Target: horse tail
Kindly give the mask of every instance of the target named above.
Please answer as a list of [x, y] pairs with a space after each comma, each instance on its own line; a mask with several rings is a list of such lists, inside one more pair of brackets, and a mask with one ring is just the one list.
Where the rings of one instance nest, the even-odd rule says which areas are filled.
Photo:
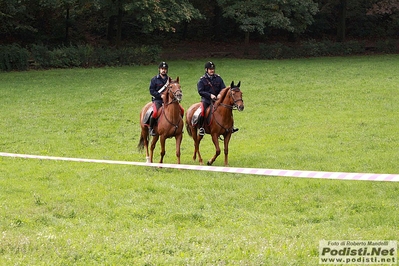
[[189, 107], [187, 111], [186, 112], [185, 119], [186, 117], [185, 121], [186, 119], [185, 123], [186, 122], [185, 124], [186, 130], [189, 136], [192, 137], [192, 134], [190, 126], [191, 122], [192, 114], [192, 107]]
[[[137, 148], [139, 151], [143, 151], [144, 149], [144, 138], [145, 138], [143, 133], [141, 133], [140, 136], [139, 144], [137, 144]], [[150, 137], [148, 134], [147, 137], [147, 144], [150, 139]]]
[[140, 152], [141, 151], [144, 149], [144, 136], [141, 134], [139, 142], [137, 146], [137, 148]]
[[[146, 113], [149, 107], [152, 105], [154, 106], [154, 110], [156, 110], [156, 107], [154, 103], [150, 102], [143, 107], [140, 113], [140, 122], [141, 130], [139, 144], [138, 142], [137, 148], [140, 152], [143, 151], [144, 147], [145, 137], [144, 130], [146, 130], [145, 125], [144, 126], [145, 122], [143, 120]], [[146, 139], [147, 137], [147, 142], [149, 141], [149, 137], [147, 134]], [[152, 115], [151, 113], [150, 116]]]

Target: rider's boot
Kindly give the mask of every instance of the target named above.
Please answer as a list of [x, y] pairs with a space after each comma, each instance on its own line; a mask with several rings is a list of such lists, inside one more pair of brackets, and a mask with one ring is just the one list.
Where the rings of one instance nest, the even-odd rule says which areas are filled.
[[156, 133], [153, 127], [154, 127], [156, 119], [151, 116], [150, 121], [149, 127], [149, 131], [151, 136], [156, 136]]
[[200, 128], [199, 129], [199, 134], [200, 136], [204, 136], [205, 134], [205, 130], [203, 126], [204, 126], [204, 118], [203, 116], [199, 116], [198, 124]]

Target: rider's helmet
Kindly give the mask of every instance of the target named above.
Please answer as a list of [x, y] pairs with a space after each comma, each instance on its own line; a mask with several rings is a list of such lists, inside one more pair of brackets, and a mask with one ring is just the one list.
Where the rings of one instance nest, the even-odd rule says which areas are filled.
[[205, 68], [206, 70], [211, 69], [215, 69], [215, 64], [212, 62], [210, 61], [205, 64]]
[[160, 70], [160, 68], [164, 68], [168, 69], [168, 64], [165, 62], [161, 62], [158, 67]]

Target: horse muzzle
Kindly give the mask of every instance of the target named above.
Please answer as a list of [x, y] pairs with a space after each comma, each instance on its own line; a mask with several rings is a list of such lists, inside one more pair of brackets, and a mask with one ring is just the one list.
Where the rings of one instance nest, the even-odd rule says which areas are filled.
[[178, 93], [175, 95], [175, 99], [180, 103], [182, 100], [183, 94], [182, 93]]

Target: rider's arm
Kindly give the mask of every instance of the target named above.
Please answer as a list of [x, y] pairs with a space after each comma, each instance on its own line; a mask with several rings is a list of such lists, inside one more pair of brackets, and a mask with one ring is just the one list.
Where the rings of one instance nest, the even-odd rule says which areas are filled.
[[156, 98], [160, 98], [161, 96], [161, 95], [158, 91], [157, 81], [156, 78], [152, 78], [150, 83], [149, 90], [151, 95]]
[[211, 94], [207, 89], [208, 86], [205, 86], [203, 79], [200, 79], [197, 85], [197, 87], [199, 95], [207, 99], [211, 99]]

